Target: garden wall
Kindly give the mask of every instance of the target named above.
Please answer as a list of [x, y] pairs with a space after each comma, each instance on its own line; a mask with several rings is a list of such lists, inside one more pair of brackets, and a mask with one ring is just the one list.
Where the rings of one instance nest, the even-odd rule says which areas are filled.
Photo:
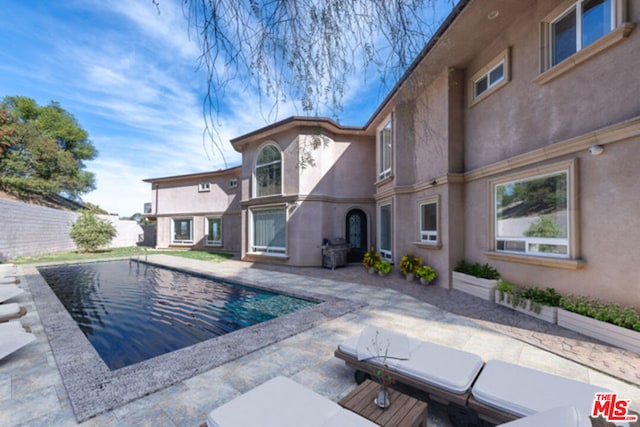
[[[44, 207], [8, 200], [0, 199], [0, 263], [21, 256], [32, 256], [47, 253], [73, 250], [76, 249], [75, 243], [71, 240], [68, 234], [72, 224], [78, 216], [77, 213]], [[118, 247], [136, 246], [143, 233], [143, 229], [136, 221], [119, 219], [115, 216], [99, 215], [113, 223], [119, 233], [110, 246]]]

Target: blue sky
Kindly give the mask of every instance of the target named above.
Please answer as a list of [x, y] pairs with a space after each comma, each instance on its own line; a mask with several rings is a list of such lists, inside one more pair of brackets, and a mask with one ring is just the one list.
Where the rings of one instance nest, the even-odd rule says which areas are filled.
[[[205, 126], [201, 104], [206, 90], [206, 75], [198, 66], [199, 47], [196, 38], [189, 37], [188, 24], [178, 0], [160, 1], [160, 14], [150, 0], [107, 1], [99, 0], [52, 1], [48, 0], [3, 0], [0, 12], [0, 97], [18, 95], [32, 98], [42, 105], [55, 101], [74, 116], [88, 133], [99, 154], [96, 159], [87, 163], [87, 169], [96, 174], [97, 190], [82, 198], [122, 217], [143, 211], [143, 205], [151, 199], [151, 187], [141, 179], [216, 170], [224, 167], [223, 160], [202, 137]], [[276, 115], [265, 116], [270, 104], [261, 104], [257, 93], [239, 82], [227, 88], [219, 119], [219, 130], [228, 167], [240, 164], [241, 156], [231, 148], [228, 140], [300, 112], [292, 103], [280, 104]], [[377, 76], [370, 74], [366, 80], [354, 79], [344, 100], [344, 113], [338, 118], [345, 125], [364, 125], [387, 92], [379, 89]]]

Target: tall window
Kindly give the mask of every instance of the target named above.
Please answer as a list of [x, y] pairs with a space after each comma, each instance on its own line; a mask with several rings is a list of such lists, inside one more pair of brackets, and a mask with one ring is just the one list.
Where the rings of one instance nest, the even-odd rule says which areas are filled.
[[550, 23], [551, 56], [551, 65], [557, 64], [595, 41], [611, 31], [614, 27], [613, 12], [614, 0], [578, 0], [571, 7]]
[[189, 244], [193, 243], [193, 218], [178, 218], [172, 220], [172, 243], [177, 244]]
[[568, 171], [562, 171], [549, 174], [494, 185], [495, 209], [495, 247], [496, 251], [555, 257], [561, 257], [568, 258], [570, 254], [569, 241], [569, 220], [568, 199], [569, 195], [568, 178]]
[[257, 253], [268, 254], [282, 255], [286, 254], [286, 213], [285, 208], [272, 208], [268, 209], [259, 209], [251, 210], [252, 218], [252, 233], [251, 252]]
[[433, 201], [433, 202], [424, 203], [420, 205], [420, 241], [426, 243], [438, 243], [437, 202]]
[[277, 147], [273, 145], [267, 145], [259, 153], [256, 161], [255, 172], [255, 188], [254, 193], [255, 197], [260, 197], [264, 196], [281, 194], [281, 154]]
[[206, 230], [206, 235], [205, 244], [213, 246], [221, 246], [222, 242], [222, 218], [218, 217], [207, 217], [205, 222]]
[[383, 127], [379, 130], [377, 138], [378, 150], [378, 179], [381, 180], [391, 175], [392, 167], [392, 138], [393, 134], [392, 123], [392, 118], [390, 117]]
[[379, 251], [384, 258], [388, 259], [392, 259], [392, 215], [391, 204], [386, 205], [379, 206]]

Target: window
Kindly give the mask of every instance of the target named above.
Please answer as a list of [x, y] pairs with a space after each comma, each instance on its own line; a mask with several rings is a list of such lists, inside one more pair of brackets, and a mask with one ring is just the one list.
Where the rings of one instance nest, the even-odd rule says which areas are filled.
[[495, 215], [495, 251], [500, 252], [505, 252], [552, 257], [570, 258], [569, 237], [570, 224], [569, 207], [569, 170], [563, 170], [545, 175], [510, 181], [494, 185]]
[[614, 0], [577, 0], [573, 5], [550, 23], [551, 61], [551, 66], [555, 65], [587, 46], [611, 31], [614, 27], [613, 12]]
[[193, 218], [183, 218], [181, 219], [173, 219], [172, 222], [172, 243], [177, 244], [189, 244], [193, 243]]
[[392, 215], [391, 204], [386, 205], [379, 206], [379, 251], [384, 259], [392, 260]]
[[424, 243], [432, 243], [434, 244], [438, 242], [438, 205], [436, 201], [420, 204], [420, 241]]
[[207, 217], [205, 223], [206, 230], [205, 231], [205, 245], [218, 246], [222, 246], [222, 217]]
[[491, 94], [495, 92], [509, 81], [510, 77], [509, 67], [510, 51], [508, 48], [503, 51], [486, 65], [475, 73], [469, 80], [469, 106], [471, 107], [481, 100], [487, 97]]
[[378, 148], [378, 179], [383, 180], [391, 175], [392, 165], [391, 157], [392, 155], [392, 140], [393, 136], [392, 125], [392, 118], [390, 117], [384, 125], [378, 132], [377, 140]]
[[200, 183], [198, 186], [198, 191], [201, 192], [206, 192], [210, 191], [210, 184], [208, 183]]
[[252, 233], [251, 252], [260, 254], [279, 255], [286, 255], [286, 209], [283, 207], [281, 208], [257, 209], [251, 210], [252, 222]]
[[238, 179], [236, 178], [234, 178], [229, 180], [229, 188], [237, 188], [238, 184]]
[[266, 145], [260, 152], [257, 157], [255, 169], [255, 185], [254, 196], [258, 197], [281, 194], [281, 154], [277, 147], [273, 145]]

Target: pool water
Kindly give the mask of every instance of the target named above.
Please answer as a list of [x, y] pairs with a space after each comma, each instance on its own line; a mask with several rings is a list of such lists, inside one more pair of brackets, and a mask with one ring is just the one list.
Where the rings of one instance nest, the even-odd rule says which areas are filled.
[[312, 306], [315, 302], [160, 267], [128, 261], [110, 261], [104, 262], [44, 267], [39, 268], [40, 273], [73, 318], [108, 367], [113, 370], [127, 366], [302, 309]]

